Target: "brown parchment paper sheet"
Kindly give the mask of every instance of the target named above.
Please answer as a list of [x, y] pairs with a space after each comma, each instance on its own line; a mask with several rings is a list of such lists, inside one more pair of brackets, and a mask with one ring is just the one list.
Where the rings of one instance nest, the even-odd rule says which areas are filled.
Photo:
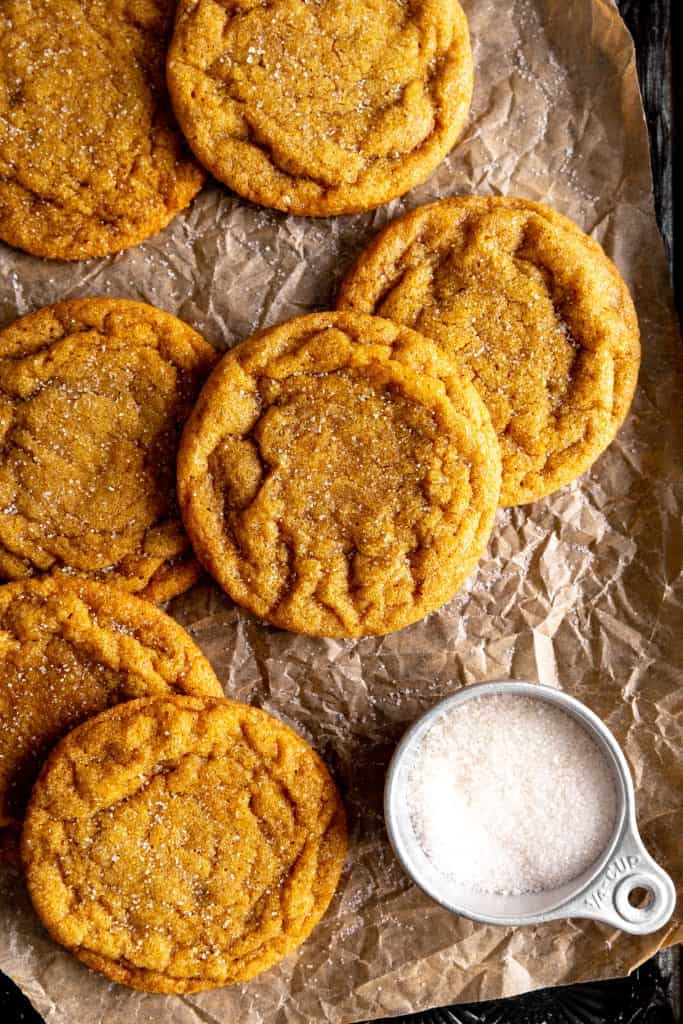
[[436, 197], [471, 191], [518, 194], [549, 202], [595, 235], [615, 259], [634, 292], [643, 329], [644, 361], [635, 408], [617, 441], [582, 481], [531, 507], [500, 512], [487, 555], [454, 602], [428, 620], [387, 638], [344, 642], [312, 640], [268, 629], [237, 609], [209, 582], [173, 603], [171, 610], [209, 656], [230, 696], [258, 704], [294, 725], [320, 751], [339, 779], [350, 812], [351, 846], [343, 879], [331, 909], [300, 952], [249, 985], [184, 997], [145, 996], [110, 984], [51, 943], [34, 920], [18, 877], [7, 873], [0, 884], [0, 967], [16, 980], [50, 1024], [307, 1024], [357, 1021], [454, 1002], [505, 996], [536, 987], [625, 974], [659, 947], [683, 938], [679, 921], [652, 937], [633, 938], [590, 922], [569, 922], [512, 930], [482, 927], [449, 914], [412, 888], [397, 865], [384, 837], [381, 804], [384, 769], [396, 740], [419, 713], [461, 684], [509, 676], [560, 686], [584, 700], [607, 721], [623, 744], [635, 774], [640, 823], [645, 842], [683, 888], [683, 577], [683, 367], [664, 255], [655, 222], [646, 134], [630, 38], [611, 0], [466, 0], [478, 72], [473, 113], [464, 139], [426, 184], [376, 213], [339, 219], [303, 220], [252, 207], [213, 185], [164, 234], [118, 257], [74, 265], [45, 262], [0, 247], [1, 322], [63, 297], [106, 294], [147, 300], [186, 319], [224, 348], [263, 324], [332, 304], [338, 279], [362, 245], [390, 216]]

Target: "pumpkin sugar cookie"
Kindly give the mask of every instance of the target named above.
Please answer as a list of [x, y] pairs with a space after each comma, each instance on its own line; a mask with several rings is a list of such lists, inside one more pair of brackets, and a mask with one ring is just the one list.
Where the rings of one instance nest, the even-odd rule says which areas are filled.
[[159, 602], [182, 592], [195, 582], [200, 572], [180, 523], [175, 492], [175, 462], [179, 433], [216, 355], [212, 347], [182, 321], [149, 305], [125, 300], [93, 298], [60, 303], [22, 318], [0, 333], [0, 575], [9, 580], [59, 570], [103, 579]]
[[84, 580], [59, 576], [0, 586], [0, 840], [0, 844], [10, 856], [32, 784], [47, 753], [62, 736], [85, 719], [121, 701], [148, 695], [176, 693], [222, 697], [222, 690], [207, 660], [180, 626], [148, 602], [129, 595], [119, 589]]
[[486, 409], [475, 391], [430, 340], [386, 320], [354, 314], [322, 313], [294, 319], [254, 336], [227, 353], [211, 375], [185, 428], [178, 459], [178, 483], [182, 517], [198, 558], [234, 600], [275, 626], [316, 636], [355, 637], [384, 634], [419, 620], [450, 599], [477, 562], [487, 543], [499, 497], [500, 477], [499, 446]]
[[614, 438], [628, 412], [636, 386], [640, 359], [639, 327], [627, 285], [600, 246], [568, 219], [545, 206], [521, 199], [467, 196], [440, 201], [415, 210], [387, 226], [364, 251], [342, 285], [337, 308], [389, 317], [432, 338], [457, 360], [486, 403], [502, 447], [503, 468], [502, 505], [530, 503], [558, 489], [586, 471]]
[[120, 251], [162, 230], [201, 188], [206, 175], [193, 159], [173, 119], [165, 82], [165, 55], [175, 7], [173, 0], [147, 0], [143, 3], [106, 0], [4, 0], [0, 6], [0, 239], [35, 255], [63, 259], [83, 259]]
[[404, 193], [426, 178], [448, 153], [461, 133], [472, 100], [473, 70], [467, 20], [457, 0], [352, 0], [249, 0], [237, 3], [224, 0], [180, 0], [167, 64], [169, 89], [178, 121], [197, 158], [218, 179], [252, 201], [297, 215], [326, 216], [370, 209]]
[[33, 791], [22, 836], [22, 852], [31, 900], [51, 935], [84, 962], [115, 981], [150, 992], [186, 993], [249, 980], [297, 948], [325, 913], [341, 874], [346, 846], [345, 814], [339, 793], [319, 757], [295, 732], [263, 711], [234, 702], [178, 696], [126, 702], [94, 718], [70, 733], [53, 751]]

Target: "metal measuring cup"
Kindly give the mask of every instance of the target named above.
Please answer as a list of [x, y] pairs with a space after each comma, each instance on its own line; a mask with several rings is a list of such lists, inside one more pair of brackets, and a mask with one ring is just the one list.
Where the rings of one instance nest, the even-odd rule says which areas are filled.
[[[386, 827], [392, 847], [405, 871], [426, 894], [451, 911], [479, 922], [503, 926], [537, 924], [564, 918], [585, 918], [597, 920], [633, 934], [648, 934], [660, 928], [670, 919], [677, 901], [673, 881], [646, 851], [637, 828], [633, 782], [628, 764], [617, 741], [602, 721], [583, 703], [559, 690], [528, 682], [502, 681], [468, 686], [439, 703], [414, 723], [400, 742], [391, 760], [386, 780], [384, 804]], [[470, 700], [495, 695], [521, 696], [548, 702], [570, 715], [588, 732], [610, 765], [615, 784], [616, 818], [612, 836], [601, 856], [576, 878], [560, 887], [545, 891], [515, 895], [490, 893], [474, 890], [437, 871], [418, 844], [410, 817], [407, 798], [407, 783], [419, 742], [442, 715]], [[633, 905], [629, 898], [638, 890], [644, 891], [645, 899], [640, 905]]]

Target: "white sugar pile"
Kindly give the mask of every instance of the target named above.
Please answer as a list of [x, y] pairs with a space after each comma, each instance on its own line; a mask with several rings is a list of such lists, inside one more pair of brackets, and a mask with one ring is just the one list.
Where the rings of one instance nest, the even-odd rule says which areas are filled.
[[408, 792], [409, 812], [419, 844], [436, 869], [473, 889], [502, 894], [515, 894], [553, 889], [575, 878], [603, 852], [611, 836], [616, 818], [616, 793], [609, 763], [585, 729], [565, 712], [544, 701], [526, 697], [503, 695], [473, 699], [444, 713], [423, 738], [411, 769]]

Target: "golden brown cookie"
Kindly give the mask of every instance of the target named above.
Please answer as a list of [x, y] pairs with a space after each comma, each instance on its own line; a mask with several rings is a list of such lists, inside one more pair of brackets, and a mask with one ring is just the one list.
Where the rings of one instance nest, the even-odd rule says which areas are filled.
[[0, 576], [11, 580], [56, 570], [73, 571], [120, 585], [153, 600], [162, 601], [190, 587], [200, 574], [180, 522], [175, 492], [175, 462], [180, 429], [217, 354], [198, 334], [180, 320], [153, 307], [125, 300], [96, 298], [52, 305], [17, 321], [0, 334]]
[[486, 403], [502, 447], [503, 466], [502, 505], [526, 504], [553, 492], [586, 471], [614, 438], [628, 411], [635, 390], [640, 359], [639, 326], [628, 288], [603, 249], [568, 219], [546, 207], [523, 199], [467, 196], [445, 200], [416, 209], [385, 228], [358, 259], [342, 286], [337, 308], [387, 316], [440, 342], [455, 357]]
[[169, 90], [178, 120], [199, 161], [233, 190], [258, 203], [299, 215], [324, 216], [370, 209], [399, 196], [428, 176], [453, 146], [466, 120], [472, 95], [473, 69], [466, 17], [456, 0], [229, 0], [180, 0], [167, 65]]
[[178, 463], [178, 485], [182, 516], [198, 557], [233, 599], [276, 626], [312, 635], [350, 637], [382, 634], [419, 620], [451, 598], [486, 546], [499, 496], [500, 450], [483, 402], [430, 340], [388, 321], [356, 314], [322, 313], [291, 320], [243, 342], [223, 358], [205, 386], [183, 434]]
[[162, 230], [202, 187], [205, 175], [192, 158], [173, 119], [164, 80], [165, 54], [175, 6], [173, 0], [4, 0], [0, 6], [0, 239], [36, 255], [65, 259], [81, 259], [123, 250]]
[[142, 696], [173, 693], [221, 696], [223, 692], [207, 660], [180, 626], [149, 603], [115, 588], [81, 579], [58, 576], [0, 586], [0, 834], [9, 850], [33, 783], [48, 750], [75, 725], [118, 702]]
[[337, 886], [346, 849], [345, 815], [339, 793], [319, 757], [295, 732], [263, 711], [226, 700], [174, 696], [129, 702], [107, 711], [74, 730], [54, 749], [33, 791], [22, 836], [22, 852], [30, 894], [36, 910], [53, 937], [86, 963], [114, 980], [145, 991], [185, 993], [249, 980], [298, 947], [324, 914]]

